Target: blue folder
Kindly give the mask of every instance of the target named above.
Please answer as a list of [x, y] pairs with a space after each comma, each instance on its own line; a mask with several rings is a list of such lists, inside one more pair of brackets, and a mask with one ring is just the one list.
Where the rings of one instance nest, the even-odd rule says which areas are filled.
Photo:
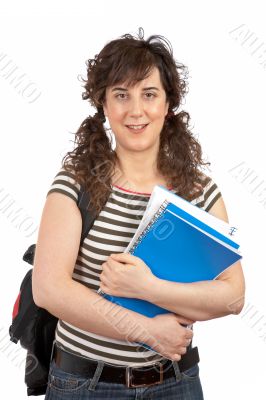
[[[243, 257], [238, 252], [239, 245], [218, 231], [193, 216], [172, 203], [165, 201], [129, 252], [134, 255], [142, 259], [149, 267], [154, 275], [162, 279], [176, 282], [185, 283], [208, 280], [214, 279], [230, 266]], [[102, 292], [103, 297], [113, 302], [126, 308], [142, 314], [148, 317], [153, 317], [159, 314], [169, 313], [169, 311], [149, 302], [139, 299], [120, 297], [108, 295]]]

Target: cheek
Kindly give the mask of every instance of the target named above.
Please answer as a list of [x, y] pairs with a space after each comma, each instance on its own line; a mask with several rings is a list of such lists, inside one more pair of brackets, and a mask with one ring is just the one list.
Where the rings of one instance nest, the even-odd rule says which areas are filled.
[[110, 121], [110, 122], [117, 123], [115, 122], [120, 122], [123, 117], [125, 113], [123, 107], [115, 106], [117, 107], [111, 107], [108, 112], [108, 117]]
[[166, 112], [165, 106], [162, 104], [155, 104], [150, 108], [149, 112], [150, 116], [154, 119], [160, 119], [165, 118]]

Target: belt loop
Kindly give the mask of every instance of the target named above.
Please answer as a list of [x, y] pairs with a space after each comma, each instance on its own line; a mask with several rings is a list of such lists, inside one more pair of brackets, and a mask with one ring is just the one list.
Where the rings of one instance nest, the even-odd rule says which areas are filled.
[[177, 382], [178, 381], [180, 381], [182, 377], [180, 370], [179, 365], [177, 361], [172, 361], [172, 366], [173, 366]]
[[98, 361], [96, 370], [88, 388], [88, 390], [95, 390], [95, 388], [97, 384], [101, 374], [104, 366], [104, 362], [102, 361]]

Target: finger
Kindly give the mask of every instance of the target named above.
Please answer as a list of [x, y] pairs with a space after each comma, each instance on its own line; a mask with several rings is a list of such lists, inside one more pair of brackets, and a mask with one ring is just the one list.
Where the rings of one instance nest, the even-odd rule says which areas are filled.
[[120, 267], [120, 268], [124, 266], [124, 264], [119, 261], [115, 260], [110, 257], [106, 262], [107, 266], [111, 272], [112, 269]]
[[104, 284], [101, 282], [99, 288], [101, 291], [107, 294], [106, 288]]
[[102, 273], [100, 276], [100, 282], [101, 284], [105, 284], [106, 279], [104, 275]]
[[188, 328], [186, 328], [186, 331], [185, 338], [191, 341], [193, 337], [194, 334], [192, 330]]
[[187, 351], [187, 348], [185, 347], [180, 347], [179, 352], [180, 355], [184, 355]]
[[115, 264], [116, 262], [116, 261], [110, 258], [109, 257], [106, 261], [106, 266], [110, 266]]
[[108, 267], [108, 263], [106, 262], [105, 261], [102, 265], [102, 267], [103, 271], [107, 269]]
[[115, 267], [108, 262], [105, 262], [104, 265], [103, 269], [103, 273], [110, 273], [108, 274], [112, 273], [112, 268]]
[[133, 265], [136, 261], [137, 257], [132, 255], [133, 254], [127, 253], [118, 253], [114, 254], [111, 254], [110, 257], [114, 260], [125, 263], [129, 263], [129, 264], [133, 263]]
[[173, 361], [180, 361], [181, 357], [182, 356], [178, 354], [174, 354], [172, 358]]
[[101, 284], [105, 285], [106, 286], [110, 286], [111, 282], [110, 281], [106, 276], [106, 275], [101, 274], [100, 277]]
[[101, 280], [100, 286], [99, 286], [102, 291], [107, 294], [110, 294], [110, 290], [113, 290], [109, 287], [111, 286], [107, 284], [109, 283], [103, 282]]
[[191, 320], [179, 315], [176, 315], [176, 317], [179, 323], [182, 324], [187, 325], [191, 325], [196, 322], [192, 320]]

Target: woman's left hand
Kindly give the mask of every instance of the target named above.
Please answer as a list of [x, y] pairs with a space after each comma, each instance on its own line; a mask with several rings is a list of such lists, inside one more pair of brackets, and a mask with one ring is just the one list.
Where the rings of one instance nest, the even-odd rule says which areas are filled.
[[155, 278], [150, 269], [140, 258], [127, 253], [121, 253], [117, 254], [111, 254], [102, 265], [103, 270], [100, 276], [101, 283], [100, 285], [100, 289], [107, 294], [115, 296], [122, 297], [145, 299], [146, 294], [149, 287]]

